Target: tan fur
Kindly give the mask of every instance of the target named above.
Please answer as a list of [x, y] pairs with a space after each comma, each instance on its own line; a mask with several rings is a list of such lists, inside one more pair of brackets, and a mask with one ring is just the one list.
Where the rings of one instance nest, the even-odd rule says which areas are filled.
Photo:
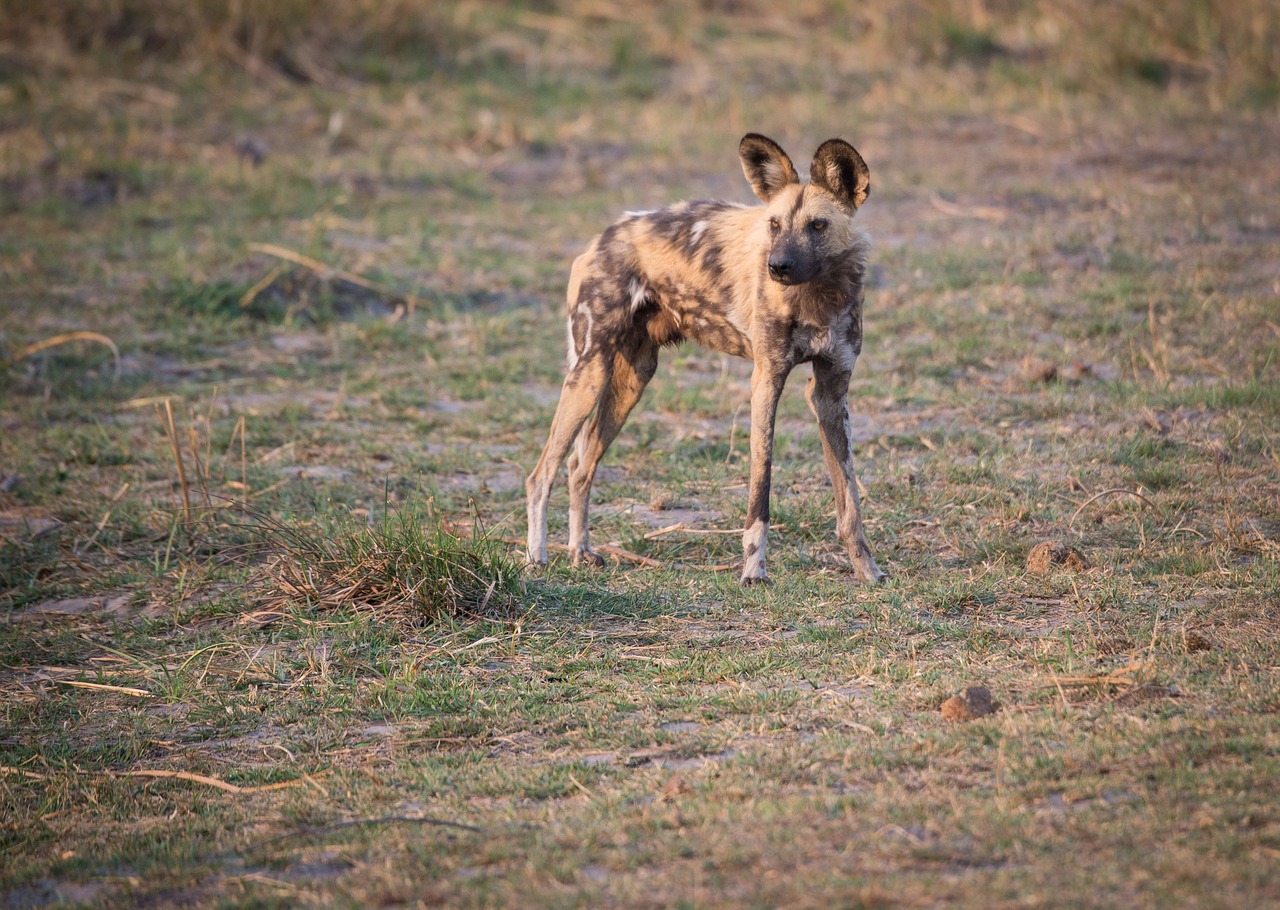
[[656, 370], [658, 348], [689, 339], [715, 350], [752, 360], [751, 478], [744, 546], [743, 584], [764, 582], [773, 430], [777, 402], [787, 375], [798, 363], [814, 364], [807, 396], [818, 423], [836, 498], [837, 528], [859, 579], [874, 581], [884, 577], [866, 545], [851, 454], [847, 397], [849, 376], [861, 348], [861, 310], [869, 241], [852, 219], [869, 192], [869, 172], [855, 149], [840, 140], [828, 140], [815, 155], [809, 184], [800, 184], [792, 163], [779, 146], [763, 136], [748, 133], [738, 149], [746, 177], [765, 205], [748, 207], [724, 202], [688, 202], [653, 212], [629, 213], [592, 241], [573, 264], [568, 291], [568, 369], [547, 444], [528, 481], [528, 559], [535, 564], [546, 563], [546, 510], [552, 481], [570, 448], [570, 545], [574, 562], [603, 562], [588, 546], [587, 502], [596, 467]]

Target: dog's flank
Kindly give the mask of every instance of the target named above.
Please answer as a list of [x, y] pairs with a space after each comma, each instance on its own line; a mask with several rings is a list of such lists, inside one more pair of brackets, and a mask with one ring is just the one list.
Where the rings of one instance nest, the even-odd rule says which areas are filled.
[[592, 241], [573, 264], [568, 289], [568, 369], [547, 443], [528, 481], [528, 559], [538, 565], [547, 561], [546, 510], [552, 482], [568, 453], [572, 561], [602, 564], [587, 542], [589, 493], [597, 466], [656, 370], [659, 348], [689, 339], [718, 351], [752, 360], [751, 465], [742, 580], [747, 585], [765, 580], [772, 449], [777, 402], [788, 374], [800, 362], [814, 365], [806, 396], [820, 427], [823, 450], [835, 493], [838, 534], [860, 579], [874, 581], [883, 577], [864, 538], [856, 477], [852, 467], [847, 394], [850, 375], [861, 349], [863, 284], [870, 244], [852, 218], [869, 193], [869, 171], [855, 149], [838, 138], [825, 142], [814, 155], [808, 184], [802, 184], [789, 158], [775, 142], [749, 133], [738, 149], [743, 170], [763, 207], [711, 201], [686, 202], [656, 211], [630, 212]]

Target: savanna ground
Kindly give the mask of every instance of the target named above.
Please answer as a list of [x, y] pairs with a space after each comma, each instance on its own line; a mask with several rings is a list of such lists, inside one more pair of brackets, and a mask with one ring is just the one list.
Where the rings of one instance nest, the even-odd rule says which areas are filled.
[[[4, 906], [1255, 907], [1280, 905], [1280, 297], [1280, 18], [1269, 3], [893, 3], [866, 10], [812, 1], [640, 8], [614, 2], [428, 5], [68, 3], [0, 1], [0, 693], [0, 901]], [[891, 579], [879, 588], [851, 585], [798, 370], [780, 408], [770, 589], [739, 589], [737, 527], [744, 516], [749, 366], [690, 348], [671, 351], [596, 482], [595, 537], [617, 557], [606, 569], [521, 569], [522, 479], [544, 441], [563, 365], [563, 285], [575, 251], [621, 211], [708, 195], [749, 201], [734, 151], [748, 129], [778, 138], [800, 164], [830, 135], [852, 140], [872, 167], [873, 195], [858, 217], [876, 241], [865, 341], [850, 394], [872, 546]], [[999, 710], [973, 721], [944, 721], [942, 702], [970, 684], [989, 687]], [[1044, 540], [1084, 556], [1034, 572], [1026, 558]], [[563, 485], [553, 499], [552, 540], [565, 540]]]

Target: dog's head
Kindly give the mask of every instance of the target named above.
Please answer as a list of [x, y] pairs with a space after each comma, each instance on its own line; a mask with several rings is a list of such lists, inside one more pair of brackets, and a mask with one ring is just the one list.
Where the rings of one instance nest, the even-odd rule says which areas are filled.
[[810, 168], [810, 184], [801, 184], [793, 164], [781, 147], [767, 137], [752, 133], [741, 139], [739, 152], [744, 174], [758, 197], [765, 203], [771, 240], [767, 265], [770, 277], [782, 285], [804, 284], [823, 274], [828, 259], [847, 250], [851, 242], [853, 216], [870, 194], [869, 169], [854, 147], [841, 139], [829, 139], [818, 148]]

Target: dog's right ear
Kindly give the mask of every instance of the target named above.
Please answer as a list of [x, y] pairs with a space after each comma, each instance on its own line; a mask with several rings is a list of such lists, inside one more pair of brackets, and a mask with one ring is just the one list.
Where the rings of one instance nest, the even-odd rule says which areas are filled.
[[777, 192], [791, 184], [799, 182], [799, 177], [790, 159], [779, 145], [761, 134], [749, 133], [740, 142], [739, 153], [744, 174], [756, 195], [767, 204]]

